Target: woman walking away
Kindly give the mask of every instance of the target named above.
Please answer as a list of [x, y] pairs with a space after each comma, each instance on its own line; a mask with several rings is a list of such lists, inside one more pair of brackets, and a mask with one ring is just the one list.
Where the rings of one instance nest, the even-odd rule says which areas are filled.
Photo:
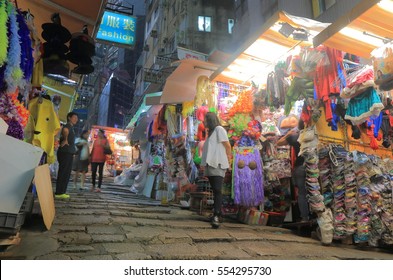
[[87, 130], [83, 130], [79, 139], [78, 137], [75, 143], [75, 144], [80, 152], [76, 154], [74, 158], [74, 166], [73, 170], [75, 171], [74, 178], [74, 187], [76, 190], [77, 186], [77, 182], [79, 177], [79, 173], [81, 173], [81, 179], [80, 190], [84, 190], [85, 189], [84, 185], [86, 176], [87, 171], [88, 173], [89, 157], [89, 150], [88, 139], [90, 132]]
[[216, 114], [211, 112], [208, 112], [205, 117], [204, 124], [207, 130], [208, 137], [205, 142], [202, 155], [201, 166], [205, 166], [205, 176], [207, 176], [213, 192], [214, 200], [214, 210], [211, 222], [213, 228], [218, 228], [220, 222], [222, 198], [222, 189], [223, 181], [227, 169], [230, 168], [231, 155], [231, 146], [229, 142], [226, 130], [222, 127]]
[[[101, 188], [103, 176], [103, 169], [106, 159], [106, 154], [104, 153], [104, 149], [105, 147], [109, 147], [109, 143], [105, 135], [105, 131], [101, 129], [98, 132], [98, 138], [94, 141], [93, 146], [91, 153], [91, 158], [92, 180], [92, 186], [91, 191], [100, 192], [101, 192]], [[98, 182], [98, 187], [99, 188], [95, 189], [96, 182], [96, 178], [97, 168], [99, 173]]]

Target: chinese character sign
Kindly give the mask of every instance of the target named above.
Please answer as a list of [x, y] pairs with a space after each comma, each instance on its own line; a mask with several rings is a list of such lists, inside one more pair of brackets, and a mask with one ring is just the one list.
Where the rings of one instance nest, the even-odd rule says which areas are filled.
[[114, 43], [127, 45], [131, 46], [135, 45], [136, 22], [136, 18], [131, 16], [105, 11], [103, 15], [99, 30], [96, 37], [97, 39]]

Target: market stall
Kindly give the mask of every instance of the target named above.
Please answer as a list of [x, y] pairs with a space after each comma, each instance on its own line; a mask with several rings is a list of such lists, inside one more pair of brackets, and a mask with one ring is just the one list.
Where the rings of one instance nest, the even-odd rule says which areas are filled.
[[123, 169], [127, 168], [133, 163], [132, 152], [133, 148], [130, 144], [127, 138], [128, 132], [123, 130], [109, 127], [96, 126], [92, 126], [91, 131], [89, 138], [89, 143], [93, 143], [93, 142], [97, 137], [98, 132], [100, 129], [105, 131], [105, 135], [108, 140], [110, 146], [113, 153], [111, 155], [107, 155], [106, 168], [111, 176], [115, 176], [121, 173]]

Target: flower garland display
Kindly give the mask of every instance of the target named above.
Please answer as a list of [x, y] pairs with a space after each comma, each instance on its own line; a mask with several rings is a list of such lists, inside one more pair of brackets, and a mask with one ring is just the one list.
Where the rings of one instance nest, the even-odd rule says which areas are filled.
[[237, 114], [236, 114], [228, 121], [230, 128], [228, 132], [228, 137], [236, 141], [238, 141], [242, 135], [243, 131], [247, 129], [248, 125], [248, 124], [251, 120], [251, 118], [249, 114], [245, 114], [239, 113]]
[[241, 92], [238, 97], [238, 98], [232, 108], [229, 109], [228, 114], [231, 117], [235, 115], [237, 113], [246, 113], [248, 114], [252, 112], [253, 108], [253, 93], [250, 89], [245, 91]]
[[18, 96], [18, 92], [15, 92], [15, 93], [11, 95], [11, 100], [16, 108], [18, 114], [20, 118], [20, 122], [23, 128], [26, 127], [30, 113], [27, 109], [27, 108], [23, 106], [17, 98]]
[[9, 119], [14, 119], [19, 122], [23, 121], [22, 120], [15, 105], [12, 101], [8, 94], [0, 93], [0, 117], [1, 117], [6, 121]]

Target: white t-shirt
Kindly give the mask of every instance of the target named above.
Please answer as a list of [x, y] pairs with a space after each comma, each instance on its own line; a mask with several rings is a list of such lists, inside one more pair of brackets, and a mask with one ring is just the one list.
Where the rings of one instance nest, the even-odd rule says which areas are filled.
[[224, 142], [229, 141], [226, 131], [222, 126], [217, 126], [213, 132], [210, 137], [208, 137], [204, 144], [202, 157], [201, 161], [201, 165], [204, 166], [208, 165], [214, 168], [218, 168], [220, 164], [220, 168], [225, 169], [229, 168], [229, 164], [224, 145], [221, 143]]

